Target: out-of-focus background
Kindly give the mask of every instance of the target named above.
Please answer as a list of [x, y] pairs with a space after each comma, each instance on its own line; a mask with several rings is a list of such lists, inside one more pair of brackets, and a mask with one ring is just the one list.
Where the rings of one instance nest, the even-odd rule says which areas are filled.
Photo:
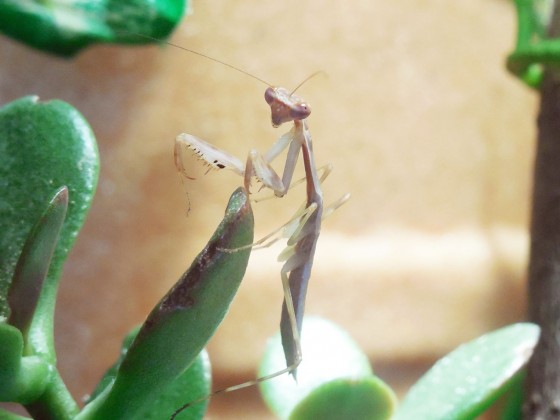
[[[325, 316], [346, 329], [367, 352], [377, 373], [400, 393], [439, 357], [466, 340], [524, 317], [524, 290], [536, 96], [504, 70], [504, 59], [514, 44], [515, 20], [513, 4], [505, 0], [347, 1], [223, 2], [194, 0], [191, 13], [170, 41], [238, 66], [274, 84], [292, 87], [318, 69], [328, 74], [311, 79], [298, 92], [310, 102], [313, 112], [309, 120], [318, 164], [332, 163], [335, 169], [323, 186], [327, 203], [350, 191], [353, 198], [324, 222], [308, 296], [307, 313]], [[49, 57], [5, 38], [0, 39], [0, 97], [2, 104], [27, 94], [66, 100], [79, 109], [90, 122], [99, 142], [102, 168], [99, 186], [90, 216], [65, 268], [56, 315], [56, 341], [62, 375], [77, 399], [88, 393], [117, 356], [122, 336], [143, 318], [200, 251], [221, 218], [229, 195], [242, 180], [228, 172], [205, 173], [194, 157], [184, 162], [195, 181], [181, 181], [173, 164], [173, 140], [178, 133], [187, 132], [202, 137], [244, 159], [250, 147], [263, 151], [288, 128], [273, 129], [263, 94], [266, 86], [227, 67], [171, 47], [92, 47], [71, 60]], [[228, 316], [209, 347], [218, 387], [252, 379], [266, 340], [278, 327], [282, 297], [277, 246], [253, 253], [246, 278]], [[286, 222], [304, 200], [304, 187], [284, 198], [255, 205], [258, 238]], [[214, 418], [266, 418], [255, 389], [215, 398], [210, 407]]]

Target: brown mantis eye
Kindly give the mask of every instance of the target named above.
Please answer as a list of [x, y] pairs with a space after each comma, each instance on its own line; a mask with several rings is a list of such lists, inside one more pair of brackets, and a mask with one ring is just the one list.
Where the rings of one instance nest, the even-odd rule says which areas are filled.
[[291, 108], [290, 111], [290, 116], [295, 120], [302, 120], [306, 118], [310, 115], [311, 111], [310, 107], [305, 103], [299, 103]]
[[264, 96], [267, 103], [270, 104], [275, 100], [277, 99], [277, 96], [275, 90], [271, 87], [270, 87], [266, 89], [265, 94]]

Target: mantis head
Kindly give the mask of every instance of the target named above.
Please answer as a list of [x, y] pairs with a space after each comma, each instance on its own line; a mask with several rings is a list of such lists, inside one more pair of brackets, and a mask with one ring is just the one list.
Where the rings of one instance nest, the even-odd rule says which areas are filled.
[[305, 119], [310, 115], [311, 111], [309, 105], [300, 98], [290, 92], [286, 89], [281, 87], [268, 87], [265, 92], [265, 99], [271, 108], [271, 118], [273, 127], [277, 127], [286, 122]]

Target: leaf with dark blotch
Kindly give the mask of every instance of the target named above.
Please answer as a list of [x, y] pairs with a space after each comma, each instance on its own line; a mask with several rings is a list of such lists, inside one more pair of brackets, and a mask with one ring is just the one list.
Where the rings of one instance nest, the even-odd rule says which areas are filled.
[[[128, 351], [117, 372], [114, 384], [94, 401], [85, 408], [79, 419], [130, 418], [143, 411], [154, 395], [159, 395], [192, 363], [211, 337], [224, 317], [245, 273], [251, 249], [235, 250], [253, 242], [253, 216], [248, 196], [243, 188], [239, 188], [233, 194], [228, 204], [224, 218], [207, 245], [176, 284], [151, 312]], [[190, 401], [187, 396], [176, 408]], [[171, 413], [159, 413], [163, 419]]]
[[53, 252], [65, 217], [68, 204], [68, 190], [65, 186], [57, 191], [28, 237], [18, 260], [13, 278], [8, 294], [8, 299], [11, 311], [8, 323], [19, 329], [25, 338], [36, 309], [43, 283], [47, 274]]

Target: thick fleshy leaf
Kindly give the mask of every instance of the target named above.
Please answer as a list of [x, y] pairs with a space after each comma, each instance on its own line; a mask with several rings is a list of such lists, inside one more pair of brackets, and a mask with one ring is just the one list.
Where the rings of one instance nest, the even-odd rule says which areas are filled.
[[[303, 360], [298, 368], [297, 384], [291, 376], [285, 375], [260, 383], [261, 394], [271, 410], [282, 419], [291, 418], [292, 412], [297, 412], [297, 405], [303, 405], [302, 412], [324, 412], [316, 405], [316, 401], [325, 402], [330, 399], [325, 395], [330, 395], [333, 406], [346, 406], [344, 401], [336, 400], [335, 396], [345, 396], [349, 401], [355, 398], [368, 398], [353, 413], [360, 416], [366, 408], [377, 407], [385, 416], [392, 411], [395, 404], [395, 397], [392, 391], [373, 375], [368, 358], [346, 332], [330, 322], [317, 317], [305, 317], [301, 336]], [[279, 333], [269, 341], [258, 375], [263, 376], [285, 369], [285, 361]], [[367, 412], [373, 419], [386, 417], [375, 417], [375, 413]], [[351, 416], [347, 418], [364, 418]]]
[[0, 316], [9, 316], [7, 293], [19, 258], [26, 239], [44, 211], [45, 206], [63, 184], [68, 187], [70, 199], [67, 215], [51, 263], [48, 275], [43, 287], [36, 311], [42, 316], [36, 316], [30, 328], [26, 348], [30, 353], [47, 355], [54, 360], [52, 328], [56, 292], [62, 266], [82, 224], [91, 202], [97, 181], [98, 167], [98, 155], [94, 137], [88, 124], [79, 112], [67, 103], [55, 100], [42, 103], [35, 97], [25, 97], [0, 108], [0, 201]]
[[[162, 417], [160, 413], [171, 413], [188, 401], [193, 401], [210, 393], [211, 389], [211, 369], [207, 351], [203, 350], [191, 365], [157, 396], [155, 394], [148, 402], [137, 418], [158, 420]], [[140, 327], [131, 331], [124, 340], [119, 359], [106, 373], [89, 399], [88, 403], [94, 400], [105, 391], [109, 390], [116, 377], [117, 371], [129, 348], [139, 331]], [[177, 420], [196, 419], [201, 419], [206, 411], [208, 400], [202, 404], [197, 404], [177, 416]]]
[[520, 323], [506, 327], [485, 335], [459, 347], [439, 361], [411, 388], [396, 413], [395, 420], [407, 420], [412, 418], [420, 420], [443, 419], [465, 420], [475, 418], [483, 412], [501, 395], [506, 391], [529, 359], [538, 340], [540, 330], [537, 325], [526, 323]]
[[396, 405], [396, 398], [393, 392], [385, 383], [375, 376], [370, 376], [357, 379], [334, 379], [316, 388], [311, 392], [295, 407], [290, 416], [290, 420], [306, 420], [310, 419], [333, 420], [347, 419], [362, 420], [385, 420], [390, 419]]
[[[161, 394], [147, 405], [138, 417], [144, 420], [158, 420], [162, 418], [162, 413], [173, 413], [179, 408], [188, 402], [195, 401], [210, 394], [211, 390], [211, 370], [210, 361], [206, 350], [202, 350], [191, 365], [169, 385], [165, 389]], [[187, 408], [175, 416], [175, 420], [198, 420], [203, 418], [208, 406], [209, 398]]]
[[[142, 412], [154, 395], [160, 395], [195, 359], [213, 334], [226, 313], [244, 275], [251, 249], [235, 250], [253, 242], [253, 216], [248, 196], [243, 188], [239, 188], [233, 194], [228, 204], [224, 218], [204, 250], [198, 255], [190, 267], [170, 291], [156, 306], [146, 320], [128, 351], [118, 370], [114, 383], [101, 395], [84, 409], [79, 419], [132, 418]], [[170, 413], [160, 413], [161, 418], [169, 417]]]
[[[149, 37], [160, 39], [167, 38], [184, 13], [186, 0], [92, 0], [88, 1], [78, 0], [52, 1], [47, 2], [39, 0], [8, 0], [0, 2], [0, 31], [33, 47], [48, 52], [65, 56], [71, 56], [90, 44], [102, 42], [143, 44], [153, 42]], [[140, 37], [134, 34], [145, 35]]]
[[33, 228], [25, 243], [16, 266], [12, 282], [8, 292], [8, 299], [10, 307], [10, 316], [7, 322], [16, 327], [26, 336], [36, 309], [41, 290], [49, 268], [51, 260], [66, 213], [68, 205], [68, 191], [67, 187], [62, 187], [55, 194], [41, 217]]
[[49, 364], [37, 356], [31, 356], [23, 357], [23, 337], [20, 331], [15, 327], [0, 321], [0, 339], [2, 354], [0, 358], [0, 401], [9, 402], [17, 402], [25, 404], [35, 399], [44, 392], [48, 383], [52, 376], [53, 369]]
[[525, 368], [518, 374], [513, 377], [511, 386], [505, 397], [505, 402], [501, 410], [499, 418], [503, 420], [522, 420], [522, 409], [524, 394], [524, 384], [527, 368]]
[[28, 237], [17, 264], [13, 280], [8, 295], [11, 311], [10, 317], [8, 321], [9, 325], [0, 323], [3, 362], [0, 366], [0, 400], [28, 404], [40, 396], [45, 390], [55, 368], [44, 357], [32, 355], [24, 357], [24, 341], [35, 313], [42, 286], [48, 271], [51, 259], [66, 212], [68, 204], [68, 189], [64, 187], [57, 191]]
[[28, 420], [31, 418], [22, 416], [16, 414], [0, 408], [0, 419], [5, 420]]
[[[4, 322], [0, 322], [0, 343], [2, 343], [2, 356], [0, 359], [0, 377], [4, 378], [13, 375], [15, 371], [19, 368], [20, 360], [22, 356], [23, 348], [23, 337], [21, 331], [14, 327]], [[1, 397], [0, 400], [4, 400]]]

